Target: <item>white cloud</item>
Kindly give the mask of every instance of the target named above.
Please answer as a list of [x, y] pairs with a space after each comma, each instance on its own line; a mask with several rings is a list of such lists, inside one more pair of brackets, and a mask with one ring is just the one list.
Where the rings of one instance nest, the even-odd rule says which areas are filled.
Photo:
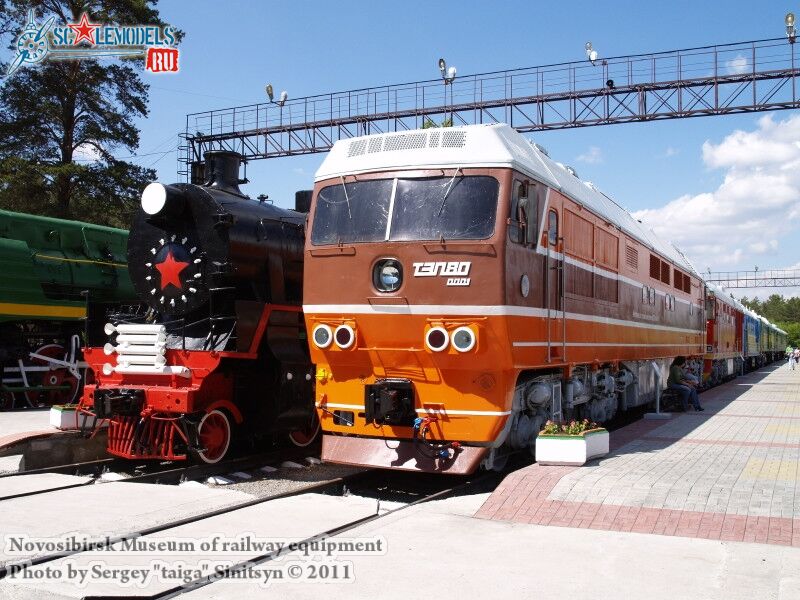
[[776, 122], [771, 115], [758, 120], [757, 129], [750, 131], [735, 131], [718, 143], [707, 141], [703, 144], [703, 160], [710, 169], [725, 169], [724, 180], [716, 190], [680, 197], [659, 208], [637, 211], [634, 216], [649, 224], [659, 236], [672, 241], [686, 253], [698, 269], [705, 271], [707, 267], [717, 270], [751, 267], [755, 256], [768, 265], [779, 249], [781, 238], [796, 230], [800, 219], [800, 115]]
[[678, 154], [679, 153], [679, 149], [669, 146], [665, 151], [662, 156], [662, 157], [667, 158], [669, 158]]
[[296, 167], [292, 169], [292, 172], [298, 175], [304, 175], [307, 173], [306, 172], [303, 168], [297, 167]]
[[730, 60], [726, 61], [725, 66], [728, 74], [742, 74], [751, 70], [750, 68], [748, 59], [740, 54]]
[[600, 148], [595, 146], [591, 146], [588, 151], [578, 156], [576, 160], [582, 162], [589, 164], [598, 164], [604, 161], [602, 155]]

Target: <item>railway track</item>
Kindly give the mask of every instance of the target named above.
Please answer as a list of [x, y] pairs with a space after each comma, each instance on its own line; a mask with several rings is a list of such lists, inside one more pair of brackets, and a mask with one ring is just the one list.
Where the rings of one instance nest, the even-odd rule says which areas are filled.
[[[340, 535], [366, 524], [374, 522], [417, 505], [454, 495], [461, 491], [466, 491], [500, 479], [500, 474], [491, 472], [482, 472], [472, 477], [457, 477], [458, 481], [453, 486], [451, 477], [444, 478], [438, 476], [422, 484], [424, 491], [409, 489], [395, 491], [418, 496], [403, 504], [381, 513], [379, 503], [374, 514], [359, 518], [307, 537], [296, 543], [301, 546], [307, 545]], [[140, 597], [146, 600], [168, 600], [220, 581], [224, 581], [246, 570], [275, 560], [283, 555], [280, 550], [259, 555], [237, 563], [225, 569], [154, 594]], [[370, 471], [361, 475], [368, 481], [361, 481], [361, 492], [371, 491], [374, 487], [375, 479], [382, 480], [387, 471]], [[103, 596], [84, 596], [84, 600], [103, 600]], [[407, 473], [399, 472], [400, 476], [420, 477], [418, 473]], [[414, 485], [420, 485], [419, 479]]]
[[92, 471], [113, 465], [120, 459], [110, 458], [58, 465], [8, 473], [4, 473], [0, 474], [0, 479], [5, 478], [46, 473], [53, 473], [77, 475], [85, 474], [88, 471]]
[[4, 495], [0, 495], [0, 502], [20, 498], [43, 494], [95, 484], [105, 472], [114, 471], [133, 472], [134, 474], [110, 483], [145, 483], [174, 485], [184, 481], [203, 479], [217, 475], [225, 475], [235, 471], [244, 471], [261, 467], [279, 460], [296, 460], [308, 453], [280, 449], [274, 451], [238, 457], [210, 465], [206, 464], [190, 465], [172, 462], [142, 465], [138, 463], [132, 464], [128, 461], [112, 458], [40, 469], [3, 475], [7, 477], [51, 473], [82, 475], [91, 475], [85, 481]]
[[[188, 517], [173, 520], [117, 536], [109, 536], [73, 551], [53, 553], [27, 559], [19, 565], [34, 566], [44, 564], [63, 558], [76, 555], [89, 550], [98, 550], [123, 541], [130, 540], [201, 521], [279, 499], [307, 493], [329, 491], [339, 486], [343, 486], [367, 475], [371, 471], [365, 471], [347, 476], [308, 485], [289, 491], [242, 502], [223, 508], [211, 510]], [[4, 579], [17, 565], [11, 563], [0, 567], [0, 580]]]
[[[422, 477], [417, 473], [402, 473], [371, 470], [308, 485], [297, 489], [243, 502], [227, 507], [208, 511], [189, 517], [174, 520], [121, 535], [104, 538], [77, 549], [27, 559], [17, 564], [8, 564], [0, 568], [0, 580], [24, 566], [31, 567], [41, 565], [92, 550], [99, 550], [118, 543], [131, 540], [199, 522], [284, 498], [313, 493], [325, 493], [337, 495], [357, 495], [376, 498], [376, 512], [317, 533], [303, 539], [300, 543], [309, 543], [340, 535], [362, 525], [384, 518], [397, 512], [425, 502], [442, 498], [479, 487], [493, 484], [501, 479], [503, 475], [496, 473], [480, 473], [471, 477]], [[219, 572], [175, 586], [152, 595], [140, 597], [158, 600], [176, 597], [220, 580]], [[225, 570], [225, 575], [233, 575], [249, 566], [263, 564], [278, 558], [279, 552], [269, 552], [232, 565]], [[381, 500], [400, 502], [400, 506], [380, 513]], [[87, 595], [86, 599], [99, 600], [102, 596]]]

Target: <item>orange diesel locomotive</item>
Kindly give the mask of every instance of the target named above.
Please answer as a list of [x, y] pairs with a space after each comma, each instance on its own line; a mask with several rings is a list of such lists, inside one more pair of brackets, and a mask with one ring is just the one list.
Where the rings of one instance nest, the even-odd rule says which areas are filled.
[[511, 451], [530, 447], [547, 419], [583, 418], [606, 422], [617, 412], [652, 402], [665, 384], [670, 363], [676, 355], [688, 355], [699, 368], [705, 351], [704, 288], [700, 279], [677, 249], [662, 241], [608, 197], [505, 124], [422, 130], [363, 137], [337, 142], [317, 173], [305, 249], [304, 311], [316, 373], [316, 403], [324, 431], [322, 457], [330, 462], [448, 473], [468, 473], [479, 467], [500, 468]]

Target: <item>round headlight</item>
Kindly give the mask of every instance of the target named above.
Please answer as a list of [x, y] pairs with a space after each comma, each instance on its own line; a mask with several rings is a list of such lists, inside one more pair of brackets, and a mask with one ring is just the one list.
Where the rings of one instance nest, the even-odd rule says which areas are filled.
[[320, 348], [327, 348], [331, 343], [333, 339], [333, 334], [331, 329], [328, 325], [320, 324], [314, 328], [312, 336], [315, 344]]
[[472, 329], [466, 326], [462, 326], [455, 330], [452, 335], [452, 345], [460, 352], [468, 352], [474, 348], [476, 341], [476, 337]]
[[394, 259], [384, 259], [377, 262], [373, 268], [373, 284], [376, 289], [381, 292], [392, 292], [398, 290], [402, 284], [403, 276], [401, 263]]
[[167, 191], [163, 184], [156, 182], [152, 182], [146, 186], [142, 194], [141, 205], [144, 211], [150, 215], [157, 215], [164, 207], [167, 200]]
[[444, 328], [436, 326], [428, 330], [425, 337], [426, 344], [431, 351], [438, 352], [444, 350], [448, 344], [449, 338], [447, 331]]
[[355, 334], [353, 330], [349, 325], [344, 324], [337, 327], [334, 334], [337, 345], [342, 349], [346, 349], [352, 346], [355, 340]]

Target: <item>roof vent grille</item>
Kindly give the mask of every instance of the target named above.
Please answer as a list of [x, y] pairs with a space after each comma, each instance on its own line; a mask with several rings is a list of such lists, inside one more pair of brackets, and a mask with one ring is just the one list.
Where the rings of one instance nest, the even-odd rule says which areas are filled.
[[351, 142], [348, 148], [348, 157], [358, 156], [363, 155], [366, 149], [367, 145], [367, 139], [359, 139]]
[[383, 151], [392, 151], [412, 149], [420, 149], [425, 147], [426, 139], [426, 133], [410, 133], [406, 134], [399, 134], [386, 136]]
[[462, 131], [444, 131], [442, 137], [442, 142], [441, 146], [445, 148], [460, 148], [465, 146], [466, 140], [466, 132]]

